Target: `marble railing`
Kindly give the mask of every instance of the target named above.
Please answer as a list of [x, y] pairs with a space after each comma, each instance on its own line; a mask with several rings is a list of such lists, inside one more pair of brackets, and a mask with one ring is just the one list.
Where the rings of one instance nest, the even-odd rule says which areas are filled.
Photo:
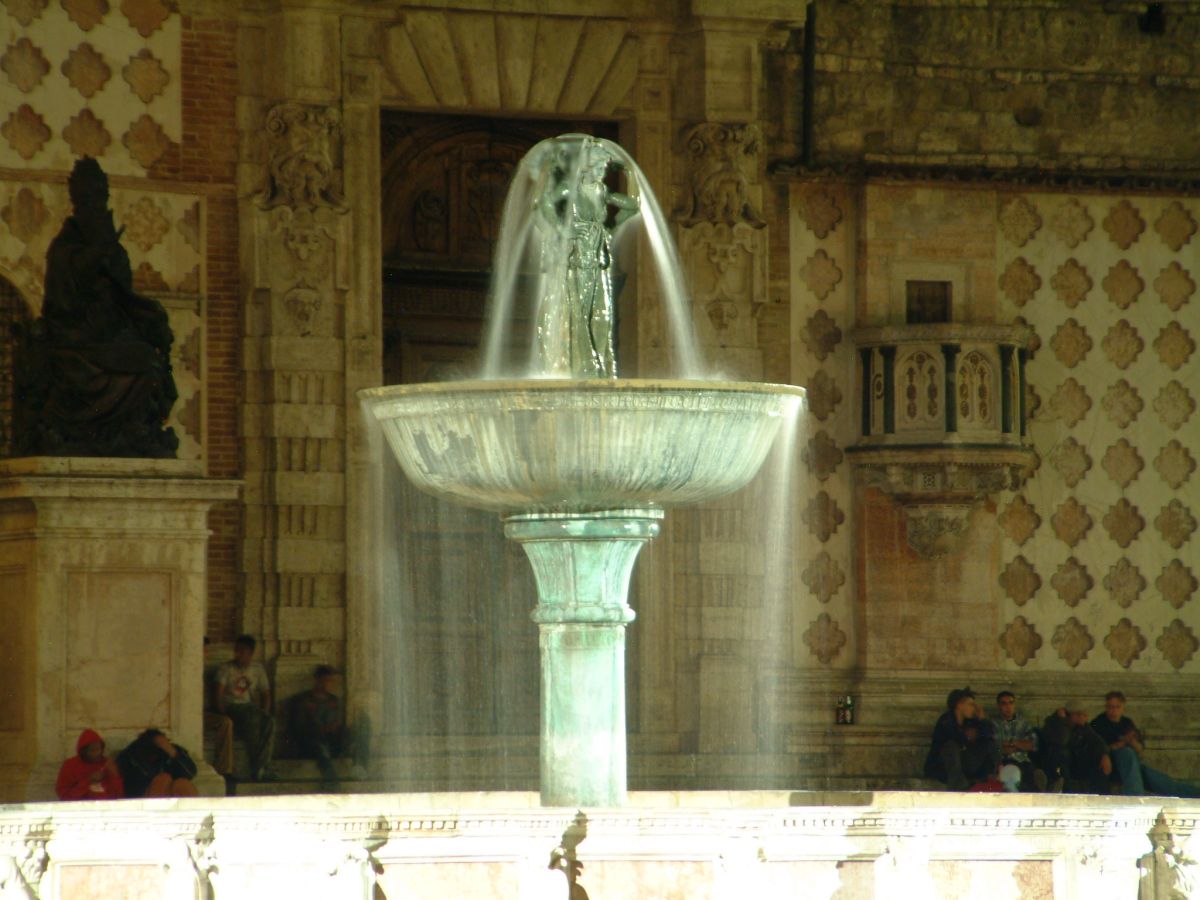
[[1200, 820], [1200, 803], [1146, 798], [911, 793], [667, 792], [632, 794], [630, 807], [581, 811], [538, 807], [536, 794], [369, 795], [24, 805], [0, 808], [0, 896], [54, 900], [82, 897], [163, 898], [178, 900], [284, 897], [291, 899], [501, 897], [517, 900], [568, 900], [574, 883], [595, 900], [610, 898], [857, 898], [914, 896], [1148, 898], [1187, 896], [1196, 879], [1193, 831]]

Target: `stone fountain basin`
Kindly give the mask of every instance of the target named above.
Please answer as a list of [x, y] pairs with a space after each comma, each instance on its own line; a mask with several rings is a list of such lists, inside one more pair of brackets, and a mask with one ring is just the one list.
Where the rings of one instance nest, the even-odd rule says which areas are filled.
[[619, 509], [656, 509], [708, 501], [741, 488], [757, 473], [785, 419], [798, 411], [805, 391], [795, 386], [731, 382], [600, 379], [594, 380], [487, 380], [393, 386], [361, 390], [358, 395], [375, 416], [406, 475], [425, 492], [469, 506], [506, 513], [549, 511], [569, 513]]

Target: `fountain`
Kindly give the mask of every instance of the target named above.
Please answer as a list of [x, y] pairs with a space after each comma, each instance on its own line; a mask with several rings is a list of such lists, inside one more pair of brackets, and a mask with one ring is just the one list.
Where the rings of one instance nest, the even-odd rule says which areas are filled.
[[[626, 800], [624, 628], [635, 618], [626, 600], [632, 568], [640, 547], [657, 534], [665, 508], [714, 499], [744, 486], [758, 472], [786, 416], [797, 413], [804, 393], [798, 387], [699, 380], [690, 339], [676, 339], [687, 380], [618, 379], [614, 348], [614, 243], [623, 230], [641, 222], [675, 323], [683, 322], [680, 271], [664, 218], [635, 161], [614, 142], [583, 135], [566, 135], [536, 145], [518, 167], [505, 209], [493, 280], [492, 311], [483, 378], [469, 381], [384, 387], [360, 391], [407, 476], [420, 488], [445, 499], [502, 514], [506, 537], [521, 543], [534, 569], [539, 601], [531, 616], [541, 632], [541, 802], [548, 806], [619, 806]], [[498, 358], [520, 286], [532, 284], [534, 336], [529, 371], [521, 378], [500, 378]], [[626, 176], [628, 194], [610, 189], [606, 180], [613, 172]]]

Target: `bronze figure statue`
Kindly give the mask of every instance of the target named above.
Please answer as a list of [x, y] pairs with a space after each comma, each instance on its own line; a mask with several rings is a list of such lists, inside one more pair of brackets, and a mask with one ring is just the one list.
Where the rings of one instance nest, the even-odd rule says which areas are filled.
[[164, 424], [177, 395], [169, 357], [173, 336], [162, 304], [133, 291], [131, 265], [108, 205], [108, 180], [97, 161], [87, 157], [76, 162], [67, 183], [73, 210], [48, 248], [43, 315], [18, 333], [16, 360], [14, 426], [17, 455], [141, 457], [174, 458], [179, 438]]

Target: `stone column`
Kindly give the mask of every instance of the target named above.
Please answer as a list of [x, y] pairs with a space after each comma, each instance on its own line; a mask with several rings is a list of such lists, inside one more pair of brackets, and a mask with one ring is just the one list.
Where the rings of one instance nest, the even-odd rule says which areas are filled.
[[242, 411], [246, 482], [245, 585], [244, 631], [261, 636], [274, 678], [275, 697], [282, 699], [309, 686], [315, 663], [344, 664], [346, 569], [346, 346], [345, 299], [349, 289], [351, 217], [343, 197], [343, 139], [340, 26], [337, 12], [289, 7], [259, 18], [244, 13], [240, 40], [243, 93], [239, 105], [239, 127], [243, 140], [240, 169], [243, 284], [249, 288], [244, 321], [245, 400]]
[[541, 801], [546, 806], [621, 806], [626, 799], [625, 629], [636, 615], [626, 602], [631, 574], [638, 550], [658, 533], [661, 510], [617, 510], [586, 514], [536, 514], [507, 517], [505, 535], [522, 544], [532, 564], [538, 586], [539, 604], [531, 615], [540, 632], [541, 670]]
[[205, 794], [224, 794], [224, 781], [202, 760], [203, 652], [206, 594], [207, 512], [214, 503], [236, 499], [238, 483], [203, 478], [199, 461], [120, 459], [30, 458], [0, 461], [0, 619], [4, 624], [0, 653], [0, 797], [5, 801], [54, 799], [54, 782], [63, 759], [74, 755], [77, 736], [87, 727], [101, 732], [112, 754], [148, 726], [164, 729], [202, 765], [197, 784]]

